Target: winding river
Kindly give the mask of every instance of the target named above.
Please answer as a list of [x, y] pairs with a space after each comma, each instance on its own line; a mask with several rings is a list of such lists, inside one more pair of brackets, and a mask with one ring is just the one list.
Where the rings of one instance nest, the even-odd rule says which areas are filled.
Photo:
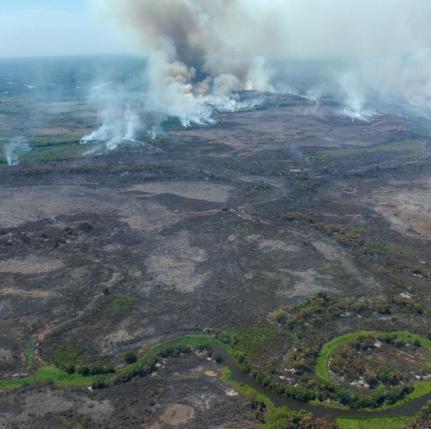
[[284, 395], [277, 393], [263, 386], [259, 383], [250, 375], [242, 372], [233, 358], [221, 347], [215, 346], [214, 349], [218, 355], [223, 358], [223, 364], [228, 367], [232, 374], [232, 378], [236, 381], [249, 385], [258, 392], [263, 394], [270, 398], [277, 407], [287, 407], [292, 410], [304, 410], [313, 413], [314, 416], [319, 417], [330, 416], [335, 418], [340, 417], [365, 418], [382, 417], [413, 416], [421, 410], [431, 399], [431, 394], [425, 395], [424, 396], [410, 401], [397, 407], [383, 410], [369, 411], [336, 409], [295, 400], [289, 398]]

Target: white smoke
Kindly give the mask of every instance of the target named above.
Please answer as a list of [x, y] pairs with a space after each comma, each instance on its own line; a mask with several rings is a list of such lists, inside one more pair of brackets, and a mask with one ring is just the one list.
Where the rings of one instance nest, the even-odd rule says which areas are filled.
[[20, 136], [13, 138], [8, 142], [4, 145], [4, 156], [8, 165], [10, 166], [14, 166], [18, 165], [22, 156], [23, 155], [28, 152], [31, 151], [31, 147], [26, 137]]
[[[320, 96], [336, 95], [341, 105], [339, 113], [353, 119], [366, 121], [378, 112], [396, 106], [401, 110], [426, 116], [431, 114], [431, 1], [425, 0], [170, 0], [94, 0], [98, 5], [111, 13], [124, 28], [131, 32], [140, 49], [149, 58], [144, 82], [146, 90], [140, 109], [178, 118], [184, 126], [211, 123], [214, 110], [231, 111], [253, 107], [259, 100], [242, 102], [236, 93], [244, 90], [263, 91], [289, 91], [313, 98], [318, 109]], [[114, 127], [110, 118], [89, 140], [105, 137], [109, 142], [108, 147], [115, 147], [129, 136], [124, 125]], [[306, 63], [312, 61], [316, 64], [310, 79], [309, 88], [295, 88], [296, 83], [287, 80], [292, 68], [300, 61]], [[325, 64], [331, 72], [322, 75], [319, 64]]]
[[359, 83], [351, 73], [345, 73], [340, 75], [339, 80], [340, 90], [341, 90], [345, 107], [341, 110], [341, 114], [350, 118], [353, 120], [368, 121], [376, 114], [376, 112], [368, 108], [366, 98], [362, 91]]
[[139, 94], [134, 93], [134, 88], [129, 88], [122, 86], [116, 86], [113, 81], [105, 81], [93, 86], [90, 99], [90, 103], [95, 104], [99, 112], [99, 119], [101, 124], [99, 128], [81, 139], [81, 144], [93, 145], [86, 153], [94, 153], [101, 149], [113, 150], [122, 144], [135, 144], [139, 135], [145, 128], [139, 113], [142, 103], [139, 98]]
[[[270, 72], [264, 56], [256, 54], [253, 49], [246, 52], [241, 49], [235, 50], [235, 55], [231, 55], [229, 46], [235, 46], [223, 39], [224, 35], [219, 31], [221, 27], [234, 28], [236, 20], [243, 14], [243, 6], [235, 0], [199, 1], [175, 0], [155, 2], [148, 0], [141, 1], [127, 0], [120, 2], [108, 0], [97, 0], [97, 4], [107, 7], [124, 22], [135, 29], [143, 51], [147, 54], [148, 60], [142, 83], [143, 93], [139, 104], [133, 107], [133, 122], [128, 114], [130, 107], [119, 109], [118, 98], [125, 99], [124, 94], [115, 93], [110, 86], [111, 82], [99, 84], [95, 89], [99, 107], [101, 124], [100, 128], [82, 139], [82, 143], [103, 144], [109, 150], [136, 138], [136, 132], [145, 130], [152, 135], [164, 119], [175, 117], [186, 127], [196, 123], [201, 125], [213, 123], [213, 111], [232, 111], [253, 108], [260, 103], [260, 97], [243, 101], [237, 94], [241, 90], [274, 91], [270, 78]], [[140, 118], [150, 112], [152, 121], [144, 125]], [[252, 37], [254, 29], [247, 28], [248, 35]], [[215, 54], [211, 57], [206, 54], [210, 48]], [[259, 26], [260, 17], [255, 23]]]
[[192, 122], [202, 124], [210, 122], [211, 118], [212, 110], [207, 104], [204, 95], [200, 91], [194, 92], [194, 87], [192, 83], [196, 72], [194, 68], [188, 66], [183, 63], [176, 60], [175, 55], [169, 47], [164, 50], [157, 51], [152, 54], [149, 59], [149, 63], [146, 75], [148, 91], [146, 102], [150, 109], [164, 114], [168, 116], [178, 117], [184, 126], [189, 126]]
[[108, 110], [103, 112], [102, 117], [102, 125], [95, 131], [86, 136], [81, 139], [81, 144], [102, 144], [109, 150], [115, 149], [120, 145], [124, 143], [135, 143], [136, 141], [138, 132], [143, 127], [139, 118], [138, 114], [128, 107], [119, 117], [117, 111]]

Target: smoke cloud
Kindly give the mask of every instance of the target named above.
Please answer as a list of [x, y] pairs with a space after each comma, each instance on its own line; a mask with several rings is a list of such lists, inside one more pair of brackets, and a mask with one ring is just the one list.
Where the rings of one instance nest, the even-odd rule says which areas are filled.
[[81, 144], [90, 144], [94, 146], [87, 153], [94, 153], [101, 149], [115, 150], [120, 144], [132, 144], [136, 143], [137, 137], [140, 132], [144, 130], [144, 125], [138, 113], [143, 109], [143, 104], [138, 93], [134, 92], [135, 88], [115, 85], [113, 81], [106, 81], [92, 87], [91, 93], [90, 102], [98, 107], [101, 124], [100, 128], [81, 139]]
[[20, 136], [13, 138], [5, 144], [4, 149], [4, 154], [6, 161], [9, 166], [14, 166], [19, 164], [20, 158], [21, 156], [30, 151], [31, 151], [31, 147], [26, 137]]
[[[191, 123], [210, 123], [214, 109], [232, 111], [254, 106], [242, 103], [237, 95], [239, 91], [293, 92], [316, 98], [316, 106], [320, 96], [335, 96], [341, 105], [339, 113], [357, 120], [367, 120], [379, 111], [396, 110], [428, 117], [431, 111], [431, 1], [424, 0], [295, 0], [97, 0], [98, 5], [111, 13], [126, 30], [132, 34], [140, 49], [147, 57], [145, 108], [170, 116], [177, 116], [185, 126]], [[310, 64], [306, 86], [298, 65]]]

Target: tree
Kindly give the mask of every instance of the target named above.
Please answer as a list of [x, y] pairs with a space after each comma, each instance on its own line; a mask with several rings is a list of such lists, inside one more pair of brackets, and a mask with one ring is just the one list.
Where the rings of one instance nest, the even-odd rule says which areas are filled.
[[126, 351], [123, 355], [124, 359], [127, 364], [132, 364], [136, 362], [137, 360], [137, 356], [135, 352], [131, 351]]

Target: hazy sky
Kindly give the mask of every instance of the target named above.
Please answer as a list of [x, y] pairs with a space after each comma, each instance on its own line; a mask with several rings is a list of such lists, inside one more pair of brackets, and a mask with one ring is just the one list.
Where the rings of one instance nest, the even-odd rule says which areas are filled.
[[55, 55], [68, 55], [102, 53], [118, 53], [125, 52], [131, 48], [125, 41], [114, 24], [93, 7], [93, 3], [89, 0], [0, 0], [0, 57], [50, 56]]

